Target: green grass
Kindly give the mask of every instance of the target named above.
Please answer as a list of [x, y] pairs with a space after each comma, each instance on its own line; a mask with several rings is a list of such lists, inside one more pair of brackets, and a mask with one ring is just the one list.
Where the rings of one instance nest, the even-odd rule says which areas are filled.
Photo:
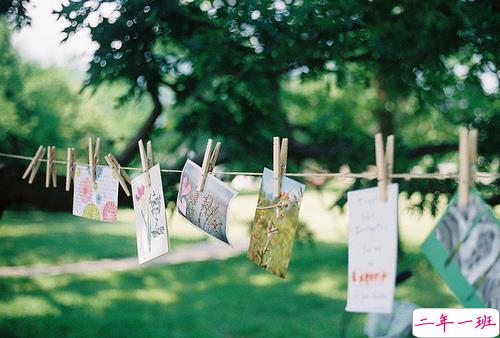
[[[0, 221], [0, 266], [30, 265], [41, 264], [55, 264], [107, 258], [129, 257], [137, 255], [133, 210], [120, 210], [120, 221], [113, 223], [105, 223], [74, 216], [68, 213], [20, 212], [7, 211]], [[174, 247], [199, 241], [203, 237], [199, 234], [173, 233], [177, 236], [172, 237], [170, 244]]]
[[[29, 278], [0, 278], [0, 337], [19, 336], [23, 337], [64, 336], [84, 337], [99, 336], [237, 337], [338, 337], [340, 320], [345, 306], [347, 279], [347, 215], [339, 210], [327, 208], [336, 197], [330, 193], [306, 192], [298, 219], [307, 223], [318, 241], [312, 246], [295, 244], [286, 279], [282, 280], [249, 261], [245, 254], [228, 260], [140, 268], [125, 272], [114, 272]], [[0, 265], [46, 264], [136, 255], [135, 228], [132, 210], [119, 210], [120, 222], [115, 224], [96, 222], [61, 213], [25, 212], [8, 211], [0, 223]], [[415, 275], [397, 288], [396, 298], [412, 302], [424, 307], [441, 307], [458, 306], [455, 298], [418, 251], [418, 246], [432, 229], [435, 219], [427, 215], [419, 216], [405, 210], [406, 202], [401, 199], [400, 228], [406, 254], [400, 258], [401, 267], [410, 267]], [[248, 224], [253, 220], [257, 198], [256, 194], [245, 194], [237, 197], [230, 209], [230, 240], [249, 238]], [[178, 246], [206, 239], [204, 235], [175, 215], [168, 220], [173, 251]], [[354, 314], [348, 337], [362, 337], [365, 315]]]
[[[119, 221], [115, 223], [105, 223], [74, 216], [70, 213], [47, 213], [39, 211], [25, 212], [6, 211], [4, 216], [0, 221], [0, 266], [47, 264], [55, 264], [109, 258], [136, 256], [135, 224], [133, 211], [129, 209], [120, 209], [118, 215]], [[336, 208], [332, 209], [327, 208], [336, 200], [336, 195], [331, 192], [306, 191], [299, 214], [299, 220], [306, 223], [318, 241], [347, 243], [347, 213]], [[254, 218], [257, 201], [257, 193], [238, 195], [230, 206], [228, 236], [230, 240], [248, 239], [250, 226]], [[414, 248], [422, 242], [433, 227], [435, 220], [427, 215], [412, 214], [405, 209], [407, 202], [401, 198], [400, 227], [404, 244]], [[177, 246], [204, 240], [208, 237], [190, 225], [181, 217], [175, 213], [168, 218], [169, 235], [173, 251]]]
[[[90, 275], [66, 275], [53, 277], [0, 279], [0, 331], [5, 336], [60, 336], [64, 335], [80, 337], [99, 336], [235, 337], [338, 337], [339, 321], [345, 304], [347, 251], [344, 245], [328, 243], [318, 243], [315, 247], [297, 246], [294, 253], [287, 278], [282, 280], [247, 261], [244, 255], [224, 261], [182, 264], [173, 266], [153, 267], [118, 273], [98, 273]], [[399, 288], [396, 295], [424, 306], [442, 307], [455, 305], [454, 300], [420, 255], [412, 254], [408, 258], [418, 269], [418, 273]], [[349, 337], [361, 337], [364, 315], [355, 315], [349, 331]]]

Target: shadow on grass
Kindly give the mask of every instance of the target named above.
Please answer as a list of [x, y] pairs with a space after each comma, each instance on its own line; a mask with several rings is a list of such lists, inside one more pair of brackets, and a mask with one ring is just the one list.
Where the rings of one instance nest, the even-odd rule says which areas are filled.
[[[107, 258], [131, 257], [137, 255], [135, 232], [135, 224], [126, 222], [106, 223], [86, 219], [63, 213], [29, 212], [29, 217], [25, 213], [7, 212], [0, 222], [0, 266], [32, 265], [39, 264], [57, 264]], [[175, 238], [170, 241], [173, 247], [197, 242], [199, 240], [181, 239]]]
[[[0, 279], [0, 330], [3, 336], [59, 336], [66, 335], [79, 337], [98, 336], [234, 337], [338, 337], [339, 322], [345, 305], [347, 260], [347, 251], [344, 245], [318, 243], [315, 248], [297, 247], [292, 258], [287, 279], [281, 280], [249, 262], [244, 255], [224, 261], [215, 261], [138, 269], [129, 272], [101, 273], [90, 275], [65, 275], [56, 277]], [[398, 288], [398, 295], [404, 295], [407, 300], [426, 306], [451, 306], [454, 298], [433, 278], [434, 274], [419, 255], [409, 254], [406, 259], [414, 262], [420, 270], [416, 275]], [[349, 331], [349, 337], [362, 337], [364, 315], [355, 315]]]

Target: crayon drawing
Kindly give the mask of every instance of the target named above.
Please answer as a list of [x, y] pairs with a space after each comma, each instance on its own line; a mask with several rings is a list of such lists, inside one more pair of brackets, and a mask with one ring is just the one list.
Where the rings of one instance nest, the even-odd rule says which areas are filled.
[[149, 187], [146, 183], [145, 172], [132, 180], [132, 189], [134, 210], [136, 219], [136, 228], [138, 255], [139, 263], [141, 264], [167, 253], [169, 248], [165, 207], [160, 167], [158, 163], [149, 170], [150, 182]]
[[187, 160], [183, 169], [180, 182], [180, 186], [177, 198], [177, 206], [178, 212], [197, 228], [225, 243], [230, 245], [227, 235], [227, 217], [229, 204], [237, 192], [221, 181], [212, 175], [208, 175], [202, 192], [196, 191], [198, 182], [201, 175], [201, 168], [192, 161]]
[[73, 214], [77, 216], [108, 222], [113, 222], [117, 220], [118, 185], [118, 181], [114, 176], [112, 169], [108, 167], [103, 167], [99, 166], [95, 167], [95, 182], [93, 182], [90, 173], [90, 167], [87, 165], [77, 165], [75, 170], [74, 183], [73, 206]]
[[298, 220], [300, 205], [304, 192], [306, 186], [286, 177], [282, 177], [281, 188], [281, 193], [279, 197], [273, 199], [273, 172], [265, 167], [262, 178], [262, 182], [251, 235], [250, 246], [248, 252], [248, 258], [255, 263], [263, 268], [280, 277], [285, 278], [288, 268], [289, 261], [292, 251]]
[[444, 215], [422, 246], [422, 250], [430, 262], [463, 304], [468, 307], [487, 307], [500, 309], [500, 224], [489, 207], [479, 196], [476, 190], [471, 189], [468, 204], [463, 207], [459, 206], [457, 194], [453, 197]]

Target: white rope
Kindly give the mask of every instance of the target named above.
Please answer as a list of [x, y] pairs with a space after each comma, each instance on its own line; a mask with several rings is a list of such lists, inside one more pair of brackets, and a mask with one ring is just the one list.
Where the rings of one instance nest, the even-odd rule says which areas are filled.
[[[296, 173], [290, 173], [286, 172], [284, 176], [297, 177], [314, 177], [337, 178], [362, 178], [372, 180], [377, 178], [376, 173], [327, 173], [329, 172], [321, 173], [308, 172]], [[399, 178], [407, 180], [414, 179], [437, 179], [441, 180], [448, 179], [458, 179], [458, 173], [394, 173], [388, 176], [391, 178]], [[213, 171], [212, 175], [224, 175], [235, 176], [239, 175], [246, 176], [262, 176], [262, 172], [250, 172], [228, 171]], [[500, 173], [494, 174], [495, 173], [475, 172], [476, 179], [490, 179], [495, 180], [500, 178]], [[31, 161], [33, 157], [4, 153], [0, 153], [0, 157], [27, 160]], [[170, 173], [182, 173], [182, 170], [176, 169], [161, 169], [161, 172]], [[142, 171], [142, 168], [128, 167], [120, 167], [125, 170], [138, 171]], [[54, 163], [59, 164], [67, 164], [67, 161], [56, 160]], [[46, 162], [46, 159], [40, 159], [41, 162]], [[97, 165], [101, 167], [107, 167], [104, 165]]]

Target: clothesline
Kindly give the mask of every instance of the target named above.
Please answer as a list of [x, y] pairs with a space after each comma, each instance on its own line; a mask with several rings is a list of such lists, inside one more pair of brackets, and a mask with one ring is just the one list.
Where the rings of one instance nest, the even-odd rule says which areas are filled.
[[[296, 177], [314, 177], [337, 178], [362, 178], [371, 180], [377, 178], [377, 173], [352, 173], [348, 172], [344, 173], [341, 172], [337, 173], [321, 172], [317, 173], [313, 172], [291, 173], [286, 172], [285, 176]], [[391, 178], [398, 178], [407, 180], [414, 179], [437, 179], [441, 180], [448, 179], [458, 179], [458, 173], [393, 173], [388, 176]], [[225, 171], [213, 171], [212, 175], [245, 176], [262, 176], [262, 172]], [[500, 173], [495, 174], [482, 172], [475, 172], [476, 179], [490, 179], [494, 180], [500, 178]], [[0, 152], [0, 157], [18, 159], [31, 161], [34, 157], [4, 153]], [[176, 169], [161, 169], [161, 172], [170, 173], [182, 173], [182, 170]], [[125, 170], [136, 171], [142, 171], [142, 168], [128, 167], [120, 167]], [[59, 164], [67, 164], [67, 161], [55, 160], [54, 163]], [[47, 162], [47, 159], [40, 159], [41, 162]], [[96, 165], [100, 167], [106, 167], [106, 165]]]

